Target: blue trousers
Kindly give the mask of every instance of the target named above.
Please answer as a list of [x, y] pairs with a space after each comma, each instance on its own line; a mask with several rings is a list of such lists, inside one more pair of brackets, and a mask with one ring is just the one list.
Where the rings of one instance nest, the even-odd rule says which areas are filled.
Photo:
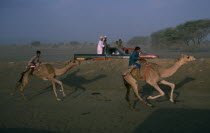
[[140, 64], [136, 63], [133, 64], [137, 66], [137, 68], [139, 68], [142, 66]]

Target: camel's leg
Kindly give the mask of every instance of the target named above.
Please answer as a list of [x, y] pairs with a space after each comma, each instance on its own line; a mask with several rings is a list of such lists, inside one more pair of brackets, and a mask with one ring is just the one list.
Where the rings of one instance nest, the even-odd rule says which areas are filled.
[[66, 95], [64, 91], [64, 90], [62, 82], [54, 78], [51, 79], [51, 80], [57, 83], [61, 86], [63, 96], [65, 97]]
[[23, 99], [23, 100], [27, 100], [26, 96], [24, 94], [24, 89], [20, 89], [20, 93]]
[[17, 82], [15, 86], [14, 91], [13, 89], [11, 93], [10, 94], [10, 95], [14, 95], [19, 87], [20, 87], [22, 83], [18, 82]]
[[24, 72], [22, 73], [21, 74], [21, 78], [19, 80], [16, 84], [14, 89], [10, 94], [10, 95], [14, 95], [19, 87], [21, 86], [23, 79], [23, 78], [25, 74], [25, 72]]
[[138, 85], [136, 80], [129, 74], [127, 74], [124, 78], [132, 87], [135, 95], [137, 98], [148, 106], [152, 106], [152, 105], [143, 100], [140, 96], [138, 92]]
[[[131, 85], [130, 85], [127, 83], [125, 83], [125, 85], [127, 89], [126, 95], [125, 98], [129, 105], [129, 108], [132, 109], [133, 109], [130, 99], [130, 97]], [[124, 82], [126, 82], [125, 80]]]
[[52, 82], [53, 90], [56, 98], [59, 102], [60, 100], [58, 97], [56, 90], [55, 82], [53, 80]]
[[124, 78], [124, 77], [123, 75], [124, 84], [127, 90], [125, 97], [126, 101], [128, 102], [130, 110], [131, 109], [133, 109], [130, 99], [130, 96], [131, 86]]
[[167, 85], [171, 87], [170, 100], [172, 102], [174, 102], [173, 97], [173, 93], [175, 86], [175, 84], [173, 83], [168, 82], [164, 80], [163, 80], [159, 82], [166, 85]]
[[29, 72], [26, 72], [23, 77], [22, 82], [20, 85], [20, 93], [22, 96], [25, 101], [26, 99], [26, 98], [24, 94], [24, 89], [27, 84], [28, 84], [29, 78]]
[[146, 99], [155, 99], [165, 95], [165, 94], [160, 88], [157, 84], [158, 83], [148, 83], [151, 85], [157, 90], [160, 94], [156, 96], [150, 96]]

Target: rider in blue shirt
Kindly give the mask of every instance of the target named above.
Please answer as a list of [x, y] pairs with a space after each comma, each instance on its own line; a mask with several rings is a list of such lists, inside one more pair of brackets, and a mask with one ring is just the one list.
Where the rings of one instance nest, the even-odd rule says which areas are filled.
[[129, 67], [133, 65], [136, 65], [138, 69], [139, 67], [140, 69], [140, 64], [136, 63], [136, 61], [140, 60], [140, 55], [138, 54], [142, 51], [140, 51], [141, 48], [140, 47], [136, 47], [132, 54], [130, 55], [129, 62]]

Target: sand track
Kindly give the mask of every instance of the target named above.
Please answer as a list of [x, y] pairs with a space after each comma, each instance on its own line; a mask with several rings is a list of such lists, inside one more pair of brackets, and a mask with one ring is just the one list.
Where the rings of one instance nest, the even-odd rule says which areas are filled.
[[[167, 80], [176, 84], [175, 95], [179, 101], [176, 104], [170, 103], [167, 96], [151, 102], [156, 106], [150, 109], [140, 102], [136, 104], [138, 111], [130, 111], [124, 97], [126, 91], [121, 78], [121, 71], [127, 67], [127, 60], [97, 61], [88, 61], [82, 62], [80, 66], [74, 68], [64, 75], [58, 78], [63, 82], [67, 97], [60, 102], [56, 102], [50, 83], [32, 77], [25, 91], [28, 101], [22, 101], [18, 93], [14, 96], [10, 96], [9, 93], [14, 86], [19, 77], [19, 73], [24, 69], [25, 62], [4, 62], [0, 63], [0, 98], [0, 132], [18, 132], [37, 133], [56, 132], [60, 133], [64, 132], [81, 133], [97, 133], [118, 132], [125, 133], [132, 132], [136, 133], [143, 132], [155, 132], [160, 131], [165, 133], [172, 132], [206, 132], [210, 131], [209, 123], [210, 115], [210, 84], [209, 80], [210, 68], [209, 69], [210, 59], [199, 59], [178, 69], [178, 72]], [[153, 88], [142, 82], [139, 82], [139, 90], [145, 94], [156, 93]], [[152, 61], [167, 67], [174, 63], [176, 59], [157, 59]], [[167, 93], [170, 89], [166, 86], [159, 86]], [[132, 99], [135, 99], [132, 93]]]

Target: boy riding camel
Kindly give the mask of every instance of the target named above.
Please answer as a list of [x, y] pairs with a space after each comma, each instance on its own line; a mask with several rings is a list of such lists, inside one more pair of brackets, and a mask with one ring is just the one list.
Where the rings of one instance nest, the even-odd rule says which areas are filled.
[[136, 67], [140, 69], [141, 65], [139, 64], [140, 63], [138, 62], [142, 60], [140, 56], [141, 48], [139, 47], [135, 47], [134, 51], [133, 52], [130, 56], [129, 61], [129, 68], [123, 73], [123, 77], [124, 76], [131, 72], [132, 70], [132, 69], [136, 68]]
[[24, 75], [26, 72], [30, 71], [30, 73], [32, 76], [35, 69], [36, 71], [36, 69], [40, 64], [39, 57], [41, 56], [41, 52], [40, 51], [36, 51], [36, 55], [31, 58], [26, 67], [25, 71], [21, 73], [21, 77], [19, 81], [19, 83], [21, 83]]
[[130, 55], [129, 62], [129, 67], [133, 67], [134, 68], [135, 67], [140, 68], [140, 65], [137, 61], [141, 59], [140, 56], [140, 51], [141, 53], [140, 48], [141, 47], [136, 47], [132, 54]]
[[36, 55], [32, 57], [28, 63], [27, 67], [26, 68], [25, 72], [30, 71], [31, 76], [32, 75], [34, 70], [40, 65], [39, 57], [41, 56], [41, 52], [40, 51], [36, 51]]

